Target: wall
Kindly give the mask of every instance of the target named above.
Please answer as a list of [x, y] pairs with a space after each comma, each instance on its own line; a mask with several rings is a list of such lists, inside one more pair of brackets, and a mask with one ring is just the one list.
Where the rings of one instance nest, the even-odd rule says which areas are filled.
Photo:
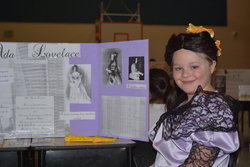
[[[93, 24], [79, 24], [57, 23], [21, 23], [7, 22], [4, 22], [0, 23], [0, 33], [2, 33], [0, 37], [0, 41], [4, 41], [25, 42], [59, 42], [80, 43], [94, 43], [95, 41], [95, 25]], [[10, 30], [11, 32], [12, 30], [13, 36], [7, 37], [3, 36], [5, 32]]]
[[[211, 26], [208, 28], [213, 28], [215, 32], [215, 38], [221, 41], [221, 46], [223, 50], [222, 53], [223, 55], [219, 58], [219, 62], [218, 67], [221, 68], [250, 68], [250, 55], [249, 51], [250, 47], [250, 21], [249, 23], [250, 15], [250, 0], [228, 0], [228, 24], [226, 27], [222, 26]], [[166, 42], [170, 36], [174, 33], [179, 33], [185, 31], [186, 26], [144, 26], [144, 38], [150, 39], [150, 58], [154, 58], [158, 60], [164, 60], [163, 56]]]
[[[219, 59], [218, 68], [250, 68], [249, 54], [250, 40], [250, 25], [249, 21], [250, 17], [250, 0], [228, 0], [228, 26], [209, 26], [209, 28], [213, 28], [215, 32], [215, 38], [221, 40], [222, 44], [221, 46], [223, 50], [222, 55]], [[59, 42], [82, 43], [95, 43], [95, 24], [80, 24], [58, 23], [23, 23], [1, 22], [0, 25], [0, 41], [27, 42]], [[176, 26], [154, 25], [144, 25], [143, 34], [144, 39], [149, 39], [149, 57], [161, 61], [165, 61], [163, 56], [166, 42], [173, 33], [185, 32], [186, 26]], [[210, 12], [214, 12], [212, 8]]]

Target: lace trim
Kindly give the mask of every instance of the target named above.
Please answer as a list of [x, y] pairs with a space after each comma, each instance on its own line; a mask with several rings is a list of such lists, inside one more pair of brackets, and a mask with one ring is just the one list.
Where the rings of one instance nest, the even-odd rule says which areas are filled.
[[197, 142], [193, 142], [193, 143], [189, 156], [182, 165], [179, 166], [181, 167], [185, 167], [189, 166], [198, 167], [212, 167], [213, 164], [218, 155], [219, 151], [219, 148], [213, 147], [208, 147], [201, 145], [200, 146]]
[[224, 96], [214, 92], [203, 91], [201, 87], [199, 87], [190, 102], [175, 109], [168, 114], [169, 112], [164, 113], [156, 124], [154, 131], [150, 136], [151, 136], [153, 140], [162, 122], [163, 124], [163, 128], [162, 135], [165, 140], [172, 139], [178, 139], [182, 137], [187, 137], [191, 135], [191, 133], [201, 131], [215, 131], [219, 132], [219, 131], [223, 132], [236, 131], [236, 123], [232, 109], [235, 110], [233, 98], [231, 98], [228, 96]]

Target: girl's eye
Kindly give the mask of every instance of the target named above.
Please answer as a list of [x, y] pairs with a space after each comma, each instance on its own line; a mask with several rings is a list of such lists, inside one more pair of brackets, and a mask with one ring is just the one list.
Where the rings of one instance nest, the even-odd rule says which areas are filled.
[[191, 68], [193, 69], [197, 69], [199, 67], [197, 66], [192, 66]]
[[180, 67], [175, 67], [174, 69], [175, 71], [179, 71], [183, 69]]

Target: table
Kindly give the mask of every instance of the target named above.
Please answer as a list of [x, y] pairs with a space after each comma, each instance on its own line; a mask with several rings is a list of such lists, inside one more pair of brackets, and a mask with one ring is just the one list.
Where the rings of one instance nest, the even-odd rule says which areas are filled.
[[28, 153], [30, 146], [31, 139], [27, 139], [4, 139], [2, 143], [0, 145], [0, 161], [1, 167], [25, 167], [29, 165]]
[[79, 167], [79, 166], [102, 167], [112, 166], [115, 167], [123, 167], [132, 166], [132, 148], [135, 144], [135, 142], [131, 140], [117, 139], [116, 141], [110, 142], [95, 143], [89, 142], [68, 142], [64, 141], [64, 138], [48, 138], [46, 142], [31, 142], [31, 149], [33, 152], [33, 156], [35, 151], [39, 152], [38, 153], [38, 166], [40, 167], [61, 166], [59, 167], [69, 166], [73, 167], [75, 166]]

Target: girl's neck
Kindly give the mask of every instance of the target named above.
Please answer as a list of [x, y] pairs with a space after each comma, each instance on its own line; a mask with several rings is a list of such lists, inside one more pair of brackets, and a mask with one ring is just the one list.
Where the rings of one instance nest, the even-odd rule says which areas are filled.
[[[213, 85], [209, 85], [206, 87], [202, 89], [205, 91], [215, 92], [216, 90], [211, 86]], [[189, 102], [192, 98], [194, 95], [195, 94], [188, 94], [187, 97], [188, 97], [187, 102]]]
[[208, 91], [215, 91], [215, 90], [211, 84], [210, 84], [204, 88], [203, 89], [203, 90]]

